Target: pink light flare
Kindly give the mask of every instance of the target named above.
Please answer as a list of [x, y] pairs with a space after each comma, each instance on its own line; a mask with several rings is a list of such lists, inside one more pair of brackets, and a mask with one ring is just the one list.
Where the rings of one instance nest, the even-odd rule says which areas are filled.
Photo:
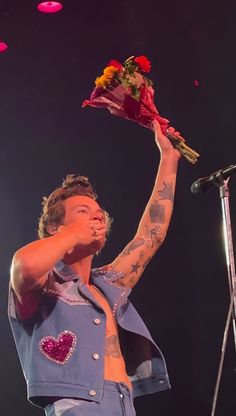
[[37, 8], [40, 12], [47, 13], [55, 13], [60, 11], [63, 7], [61, 3], [59, 2], [53, 1], [50, 1], [46, 2], [42, 2], [38, 4]]
[[7, 50], [8, 49], [8, 45], [4, 42], [1, 42], [0, 40], [0, 53], [1, 53]]
[[194, 87], [197, 87], [195, 88], [199, 87], [199, 82], [196, 78], [193, 83]]

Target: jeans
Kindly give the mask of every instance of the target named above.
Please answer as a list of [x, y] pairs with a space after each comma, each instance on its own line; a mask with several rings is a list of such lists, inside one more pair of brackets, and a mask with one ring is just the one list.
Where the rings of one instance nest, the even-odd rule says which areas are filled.
[[45, 409], [45, 415], [48, 416], [134, 416], [136, 415], [133, 402], [132, 392], [122, 383], [117, 383], [108, 381], [104, 381], [104, 391], [102, 401], [99, 403], [92, 401], [81, 399], [66, 398], [60, 399], [49, 405]]

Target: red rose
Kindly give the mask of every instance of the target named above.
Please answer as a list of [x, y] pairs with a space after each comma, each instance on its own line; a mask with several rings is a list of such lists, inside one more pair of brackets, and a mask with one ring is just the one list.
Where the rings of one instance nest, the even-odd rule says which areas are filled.
[[120, 71], [123, 69], [123, 65], [119, 62], [116, 60], [113, 60], [109, 61], [109, 62], [107, 66], [112, 66], [116, 68]]
[[147, 73], [150, 72], [151, 68], [151, 63], [147, 58], [146, 56], [142, 55], [143, 56], [136, 57], [134, 60], [135, 62], [138, 66], [140, 70]]

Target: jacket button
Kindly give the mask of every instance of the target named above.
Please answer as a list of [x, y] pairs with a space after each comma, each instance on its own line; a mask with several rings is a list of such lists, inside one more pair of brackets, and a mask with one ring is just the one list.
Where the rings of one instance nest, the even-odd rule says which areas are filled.
[[98, 360], [100, 358], [98, 353], [94, 353], [93, 355], [93, 359], [96, 360]]
[[93, 321], [95, 325], [99, 325], [101, 322], [102, 321], [98, 318], [95, 318]]
[[95, 396], [96, 395], [96, 391], [94, 390], [90, 390], [89, 393], [90, 396]]

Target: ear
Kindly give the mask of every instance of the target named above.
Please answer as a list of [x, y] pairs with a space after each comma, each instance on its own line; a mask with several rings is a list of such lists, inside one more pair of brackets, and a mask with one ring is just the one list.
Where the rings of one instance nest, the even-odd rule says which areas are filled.
[[62, 226], [57, 227], [59, 226], [55, 224], [51, 224], [46, 227], [47, 232], [51, 235], [54, 235], [58, 233], [59, 232], [59, 228]]

